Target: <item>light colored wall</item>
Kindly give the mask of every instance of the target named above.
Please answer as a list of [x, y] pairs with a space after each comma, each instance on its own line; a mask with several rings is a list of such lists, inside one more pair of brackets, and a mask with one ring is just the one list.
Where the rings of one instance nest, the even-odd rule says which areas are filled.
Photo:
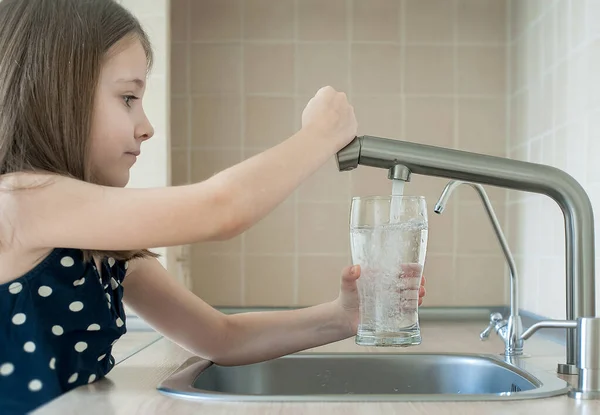
[[[148, 78], [144, 101], [145, 110], [155, 130], [153, 138], [145, 142], [142, 147], [143, 154], [131, 170], [131, 175], [128, 187], [144, 188], [149, 187], [163, 187], [171, 184], [171, 110], [170, 106], [171, 88], [171, 67], [170, 63], [171, 47], [170, 39], [171, 35], [170, 0], [121, 0], [120, 3], [126, 7], [138, 18], [149, 37], [153, 47], [154, 57], [152, 70]], [[159, 260], [172, 276], [187, 286], [192, 287], [189, 278], [189, 247], [183, 246], [176, 247], [159, 247], [151, 250], [161, 255]], [[133, 311], [126, 307], [126, 311], [129, 317], [128, 326], [133, 329], [146, 327], [137, 317]]]
[[[347, 92], [360, 120], [360, 134], [377, 135], [499, 155], [506, 155], [506, 2], [502, 0], [242, 0], [172, 0], [171, 19], [172, 155], [174, 184], [200, 181], [225, 168], [282, 141], [299, 128], [302, 108], [319, 87], [328, 84]], [[351, 173], [338, 173], [333, 158], [267, 218], [243, 235], [225, 243], [197, 244], [192, 247], [191, 272], [194, 292], [213, 305], [276, 306], [308, 305], [332, 299], [337, 295], [341, 268], [349, 262], [348, 216], [351, 195], [389, 194], [392, 189], [384, 171], [363, 167]], [[432, 209], [446, 181], [415, 176], [406, 193], [426, 195], [430, 210], [430, 241], [426, 267], [430, 288], [426, 305], [496, 305], [506, 303], [505, 269], [501, 253], [473, 191], [462, 190], [443, 216], [433, 216]], [[504, 218], [505, 192], [489, 189], [499, 215]]]
[[[511, 63], [509, 72], [510, 117], [509, 154], [513, 158], [546, 164], [565, 170], [581, 183], [589, 194], [596, 212], [596, 224], [600, 223], [597, 213], [600, 209], [600, 64], [600, 2], [596, 0], [527, 1], [511, 0], [510, 5], [510, 45]], [[517, 265], [522, 276], [521, 296], [525, 309], [541, 315], [556, 318], [565, 318], [565, 299], [564, 226], [561, 212], [550, 199], [543, 196], [518, 194], [510, 192], [508, 212], [511, 242], [517, 254]], [[597, 283], [597, 297], [600, 292], [600, 284]]]
[[[170, 128], [170, 108], [169, 104], [170, 94], [170, 41], [169, 0], [119, 0], [121, 4], [130, 10], [139, 20], [148, 34], [154, 50], [154, 61], [152, 70], [148, 78], [144, 101], [145, 110], [155, 130], [155, 136], [143, 144], [142, 149], [143, 153], [131, 170], [131, 175], [128, 187], [162, 187], [170, 184], [170, 140], [169, 136]], [[161, 262], [166, 266], [166, 248], [158, 248], [153, 250], [161, 255]]]

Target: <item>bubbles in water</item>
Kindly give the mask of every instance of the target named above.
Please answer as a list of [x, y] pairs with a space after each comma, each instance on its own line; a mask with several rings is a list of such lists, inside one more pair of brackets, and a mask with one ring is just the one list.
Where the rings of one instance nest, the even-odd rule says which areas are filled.
[[358, 281], [359, 294], [361, 299], [361, 323], [358, 331], [383, 332], [394, 332], [401, 328], [409, 327], [418, 323], [418, 294], [425, 254], [426, 244], [421, 242], [427, 239], [427, 221], [416, 218], [403, 223], [366, 228], [351, 228], [351, 238], [353, 262], [361, 265], [361, 277]]

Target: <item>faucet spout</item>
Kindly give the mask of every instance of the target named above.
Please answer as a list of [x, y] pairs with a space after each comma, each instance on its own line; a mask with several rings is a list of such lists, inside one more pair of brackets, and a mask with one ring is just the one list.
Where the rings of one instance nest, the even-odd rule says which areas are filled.
[[436, 206], [435, 204], [434, 213], [442, 214], [451, 195], [456, 188], [463, 184], [471, 187], [475, 189], [481, 200], [488, 216], [492, 224], [494, 231], [504, 253], [505, 259], [508, 264], [510, 273], [510, 287], [511, 291], [510, 300], [510, 316], [507, 322], [501, 322], [502, 328], [499, 332], [505, 343], [505, 355], [510, 356], [521, 355], [523, 350], [523, 339], [521, 339], [522, 330], [522, 321], [519, 315], [518, 298], [518, 276], [515, 262], [503, 232], [492, 205], [486, 192], [482, 185], [463, 181], [451, 180], [445, 187]]
[[535, 323], [531, 326], [521, 335], [521, 339], [525, 340], [529, 339], [532, 335], [540, 329], [545, 328], [577, 328], [577, 321], [563, 320], [552, 320], [548, 321], [543, 321]]
[[[440, 177], [548, 195], [560, 206], [564, 216], [566, 243], [566, 318], [571, 321], [581, 317], [592, 317], [595, 313], [595, 281], [594, 222], [592, 206], [586, 192], [578, 182], [566, 173], [553, 167], [503, 158], [396, 140], [365, 135], [356, 138], [336, 155], [339, 171], [351, 170], [360, 165], [389, 169], [398, 164], [405, 166], [413, 174]], [[576, 334], [574, 329], [569, 328], [567, 334], [566, 364], [559, 365], [558, 373], [577, 373], [576, 362]]]
[[478, 194], [483, 204], [489, 219], [491, 222], [495, 233], [500, 244], [507, 263], [508, 264], [511, 278], [510, 312], [512, 316], [519, 316], [518, 299], [518, 275], [515, 261], [509, 247], [506, 239], [489, 198], [484, 188], [479, 184], [455, 180], [451, 180], [445, 187], [440, 198], [434, 208], [435, 213], [440, 214], [443, 212], [451, 195], [455, 189], [461, 185], [466, 185], [472, 187]]

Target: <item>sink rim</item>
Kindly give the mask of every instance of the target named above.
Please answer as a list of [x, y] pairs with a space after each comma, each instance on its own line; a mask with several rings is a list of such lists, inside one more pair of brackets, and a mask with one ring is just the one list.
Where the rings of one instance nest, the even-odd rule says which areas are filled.
[[345, 352], [341, 353], [327, 352], [300, 352], [276, 358], [279, 359], [326, 358], [344, 358], [353, 357], [384, 358], [404, 356], [443, 356], [469, 358], [485, 360], [516, 373], [535, 385], [535, 389], [518, 392], [507, 392], [483, 394], [317, 394], [295, 395], [272, 395], [236, 394], [211, 391], [195, 388], [193, 384], [203, 371], [215, 363], [197, 356], [189, 358], [157, 386], [157, 390], [165, 395], [188, 400], [201, 401], [244, 402], [330, 402], [357, 401], [388, 402], [447, 401], [494, 401], [525, 400], [547, 398], [566, 394], [570, 388], [567, 382], [546, 371], [535, 366], [522, 357], [512, 358], [506, 358], [502, 355], [474, 353], [461, 353], [417, 352], [410, 353], [376, 352]]

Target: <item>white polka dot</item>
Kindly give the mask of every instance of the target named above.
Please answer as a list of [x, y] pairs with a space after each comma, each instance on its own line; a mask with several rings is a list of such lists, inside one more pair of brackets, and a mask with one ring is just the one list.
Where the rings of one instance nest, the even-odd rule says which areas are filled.
[[47, 297], [51, 295], [52, 294], [52, 290], [50, 287], [46, 286], [41, 286], [38, 290], [38, 294], [42, 297]]
[[117, 327], [122, 327], [124, 323], [120, 317], [119, 316], [116, 320], [116, 323]]
[[9, 288], [9, 292], [12, 294], [18, 294], [22, 289], [22, 284], [18, 282], [13, 282], [15, 283], [10, 284]]
[[128, 268], [128, 262], [129, 264], [128, 260], [126, 263], [125, 261], [124, 268], [126, 271]]
[[32, 353], [35, 351], [36, 347], [35, 343], [31, 341], [29, 341], [24, 344], [24, 350], [27, 352]]
[[74, 286], [79, 286], [84, 284], [85, 280], [85, 278], [80, 278], [82, 279], [77, 280], [76, 279], [73, 283]]
[[63, 334], [64, 332], [63, 328], [59, 325], [54, 325], [52, 328], [52, 333], [57, 336], [59, 336]]
[[109, 302], [110, 302], [112, 298], [110, 294], [108, 293], [105, 294], [105, 295], [108, 301]]
[[66, 256], [62, 258], [60, 262], [62, 266], [66, 267], [70, 267], [74, 265], [74, 260], [70, 256]]
[[72, 302], [69, 306], [69, 309], [74, 312], [78, 312], [82, 310], [84, 306], [82, 302], [78, 301], [74, 301], [76, 302]]
[[56, 360], [55, 358], [52, 358], [50, 361], [49, 365], [50, 369], [55, 370], [55, 366]]
[[68, 380], [68, 383], [73, 383], [77, 381], [78, 377], [78, 373], [75, 373], [71, 375]]
[[8, 376], [12, 374], [14, 370], [14, 365], [11, 363], [7, 363], [9, 362], [2, 364], [0, 367], [0, 375], [4, 376]]
[[112, 289], [115, 290], [118, 288], [118, 282], [113, 278], [111, 278], [111, 281], [110, 281]]
[[97, 360], [99, 361], [103, 360], [106, 356], [106, 354], [101, 355], [100, 358], [99, 356]]
[[88, 383], [91, 383], [95, 381], [96, 379], [96, 375], [94, 374], [92, 374], [89, 376]]
[[89, 331], [98, 331], [100, 330], [100, 326], [99, 325], [94, 323], [94, 324], [89, 325], [87, 329]]
[[87, 343], [82, 341], [75, 344], [75, 346], [74, 346], [76, 351], [81, 353], [87, 349], [88, 345]]
[[14, 315], [12, 319], [13, 324], [18, 325], [22, 325], [26, 320], [26, 315], [23, 313], [18, 313]]
[[108, 258], [108, 263], [110, 267], [113, 267], [115, 263], [115, 259], [111, 257]]
[[28, 386], [31, 391], [35, 392], [41, 390], [42, 386], [42, 382], [39, 380], [35, 379], [30, 382]]
[[111, 309], [111, 303], [109, 302], [107, 303], [108, 309]]

